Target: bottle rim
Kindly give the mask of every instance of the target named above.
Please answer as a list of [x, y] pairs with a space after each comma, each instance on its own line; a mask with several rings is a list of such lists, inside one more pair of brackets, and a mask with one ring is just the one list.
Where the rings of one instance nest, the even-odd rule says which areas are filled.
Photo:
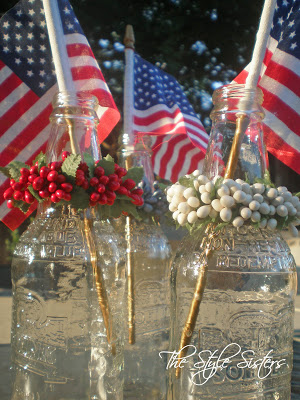
[[81, 107], [90, 108], [96, 110], [99, 105], [97, 97], [93, 95], [86, 92], [78, 92], [64, 91], [60, 91], [55, 94], [52, 101], [53, 109], [60, 107], [77, 106]]
[[246, 99], [252, 103], [256, 102], [254, 103], [261, 105], [263, 101], [263, 93], [261, 89], [257, 87], [253, 88], [246, 88], [244, 84], [237, 84], [235, 83], [231, 84], [225, 85], [215, 90], [212, 96], [213, 105], [218, 102], [229, 99]]

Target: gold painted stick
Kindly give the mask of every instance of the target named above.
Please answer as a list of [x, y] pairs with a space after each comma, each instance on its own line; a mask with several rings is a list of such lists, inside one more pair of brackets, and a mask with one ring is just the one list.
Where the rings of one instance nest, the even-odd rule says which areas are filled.
[[240, 152], [241, 147], [245, 132], [249, 124], [250, 119], [245, 113], [240, 113], [237, 117], [236, 124], [236, 128], [229, 156], [225, 172], [224, 178], [233, 179], [236, 169]]
[[[101, 270], [99, 266], [97, 260], [97, 253], [94, 239], [92, 233], [92, 220], [88, 218], [86, 210], [84, 212], [84, 231], [86, 239], [90, 254], [90, 258], [93, 270], [96, 286], [97, 296], [99, 305], [103, 316], [103, 320], [105, 325], [108, 343], [112, 345], [112, 354], [115, 355], [116, 351], [115, 345], [112, 341], [112, 325], [111, 321], [107, 295]], [[70, 119], [66, 119], [68, 126], [68, 134], [69, 132], [71, 150], [73, 154], [79, 154], [80, 150], [76, 138], [74, 134], [74, 128], [73, 123]]]
[[[196, 323], [199, 312], [200, 306], [203, 296], [204, 291], [206, 286], [207, 276], [207, 261], [212, 254], [213, 249], [211, 248], [209, 243], [209, 247], [205, 250], [206, 261], [201, 265], [199, 269], [199, 273], [193, 297], [188, 316], [183, 329], [180, 342], [178, 360], [186, 355], [188, 348], [182, 349], [190, 343], [192, 336]], [[176, 369], [176, 378], [179, 378], [181, 370], [179, 366]]]

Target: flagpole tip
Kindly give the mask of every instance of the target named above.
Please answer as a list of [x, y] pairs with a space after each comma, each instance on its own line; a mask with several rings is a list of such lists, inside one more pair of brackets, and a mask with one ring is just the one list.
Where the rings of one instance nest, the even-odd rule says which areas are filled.
[[132, 25], [127, 25], [126, 28], [124, 40], [124, 44], [126, 48], [129, 48], [134, 49], [135, 40], [134, 33]]

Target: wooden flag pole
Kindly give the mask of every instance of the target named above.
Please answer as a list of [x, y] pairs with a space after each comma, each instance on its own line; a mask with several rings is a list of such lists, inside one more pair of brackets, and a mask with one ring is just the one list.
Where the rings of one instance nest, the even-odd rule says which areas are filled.
[[[60, 92], [68, 92], [75, 93], [75, 87], [73, 82], [71, 70], [69, 62], [61, 19], [57, 2], [56, 0], [43, 0], [43, 4], [45, 15], [51, 50], [55, 67], [58, 85]], [[115, 345], [113, 342], [112, 323], [109, 308], [108, 301], [103, 279], [102, 272], [98, 266], [97, 252], [92, 232], [91, 221], [85, 209], [84, 214], [84, 231], [89, 252], [95, 280], [99, 306], [102, 312], [104, 323], [106, 328], [107, 338], [112, 347], [112, 353], [115, 354]], [[71, 150], [74, 155], [80, 153], [80, 148], [74, 130], [73, 124], [69, 119], [65, 119], [68, 125], [68, 131], [70, 139]], [[100, 159], [100, 154], [97, 148], [93, 147], [93, 152], [98, 154], [92, 154], [96, 160]]]
[[[133, 29], [132, 25], [127, 25], [124, 40], [125, 48], [125, 57], [126, 61], [124, 79], [124, 131], [129, 137], [129, 146], [134, 145], [133, 113], [134, 97], [134, 45], [135, 41]], [[127, 290], [128, 334], [128, 340], [129, 344], [135, 344], [135, 312], [134, 289], [134, 263], [133, 261], [131, 244], [132, 238], [132, 218], [128, 215], [126, 218], [125, 234], [127, 246], [126, 253]], [[129, 155], [127, 156], [126, 163], [126, 169], [130, 168], [132, 161]]]
[[[266, 49], [268, 37], [270, 33], [275, 7], [276, 0], [265, 0], [252, 58], [250, 70], [245, 86], [246, 91], [246, 95], [242, 102], [238, 106], [242, 109], [237, 118], [236, 125], [236, 129], [228, 161], [225, 172], [225, 178], [229, 178], [233, 179], [236, 169], [240, 152], [241, 146], [245, 132], [248, 127], [250, 119], [247, 113], [251, 108], [253, 99], [247, 92], [248, 89], [254, 89], [257, 85]], [[193, 298], [185, 324], [182, 332], [178, 354], [178, 359], [183, 358], [186, 354], [187, 350], [186, 346], [190, 343], [198, 315], [206, 283], [207, 265], [204, 263], [199, 269], [199, 273]], [[213, 233], [210, 238], [210, 246], [205, 250], [206, 260], [206, 264], [213, 251], [212, 243]], [[180, 368], [178, 367], [175, 374], [178, 379], [180, 375]]]

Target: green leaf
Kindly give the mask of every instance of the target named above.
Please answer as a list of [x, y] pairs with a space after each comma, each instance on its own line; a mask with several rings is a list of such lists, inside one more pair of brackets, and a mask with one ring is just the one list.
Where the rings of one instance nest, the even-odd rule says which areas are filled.
[[69, 177], [70, 181], [73, 183], [75, 182], [76, 174], [76, 172], [81, 161], [81, 156], [78, 154], [70, 154], [64, 161], [62, 165], [62, 172]]
[[9, 169], [6, 167], [0, 167], [0, 172], [7, 177], [10, 178], [10, 176]]
[[42, 197], [41, 199], [40, 197], [37, 193], [30, 184], [27, 188], [27, 189], [39, 203], [42, 203], [43, 201]]
[[89, 169], [89, 173], [90, 177], [92, 177], [94, 173], [95, 165], [95, 161], [93, 157], [88, 153], [83, 153], [83, 159], [86, 163], [87, 164]]
[[296, 193], [295, 192], [294, 196], [300, 197], [300, 192]]
[[72, 190], [71, 194], [72, 198], [69, 202], [66, 202], [66, 204], [69, 204], [73, 207], [78, 210], [83, 210], [89, 207], [89, 194], [82, 187], [76, 186]]
[[144, 171], [142, 167], [133, 167], [129, 169], [126, 176], [122, 179], [125, 181], [127, 179], [131, 179], [138, 183], [142, 180], [144, 175]]
[[96, 166], [101, 166], [103, 169], [104, 167], [105, 175], [109, 175], [114, 173], [115, 168], [114, 161], [103, 159], [99, 161]]
[[229, 224], [229, 222], [222, 222], [224, 223], [220, 223], [215, 227], [215, 231], [217, 231], [221, 230], [221, 229]]
[[38, 162], [38, 170], [40, 170], [43, 166], [47, 166], [46, 159], [46, 157], [44, 153], [42, 151], [34, 160], [32, 163], [32, 165], [35, 165], [36, 162]]
[[112, 157], [108, 154], [105, 158], [104, 156], [104, 160], [115, 163], [115, 160], [112, 158], [114, 157]]
[[194, 188], [193, 180], [184, 176], [179, 178], [179, 183], [184, 186], [188, 188], [190, 187]]
[[14, 205], [17, 209], [18, 208], [25, 214], [27, 213], [31, 205], [31, 204], [26, 203], [22, 201], [14, 201]]
[[9, 173], [11, 178], [17, 180], [15, 181], [19, 180], [20, 176], [21, 176], [20, 169], [26, 167], [28, 167], [25, 163], [17, 161], [13, 161], [8, 165]]

